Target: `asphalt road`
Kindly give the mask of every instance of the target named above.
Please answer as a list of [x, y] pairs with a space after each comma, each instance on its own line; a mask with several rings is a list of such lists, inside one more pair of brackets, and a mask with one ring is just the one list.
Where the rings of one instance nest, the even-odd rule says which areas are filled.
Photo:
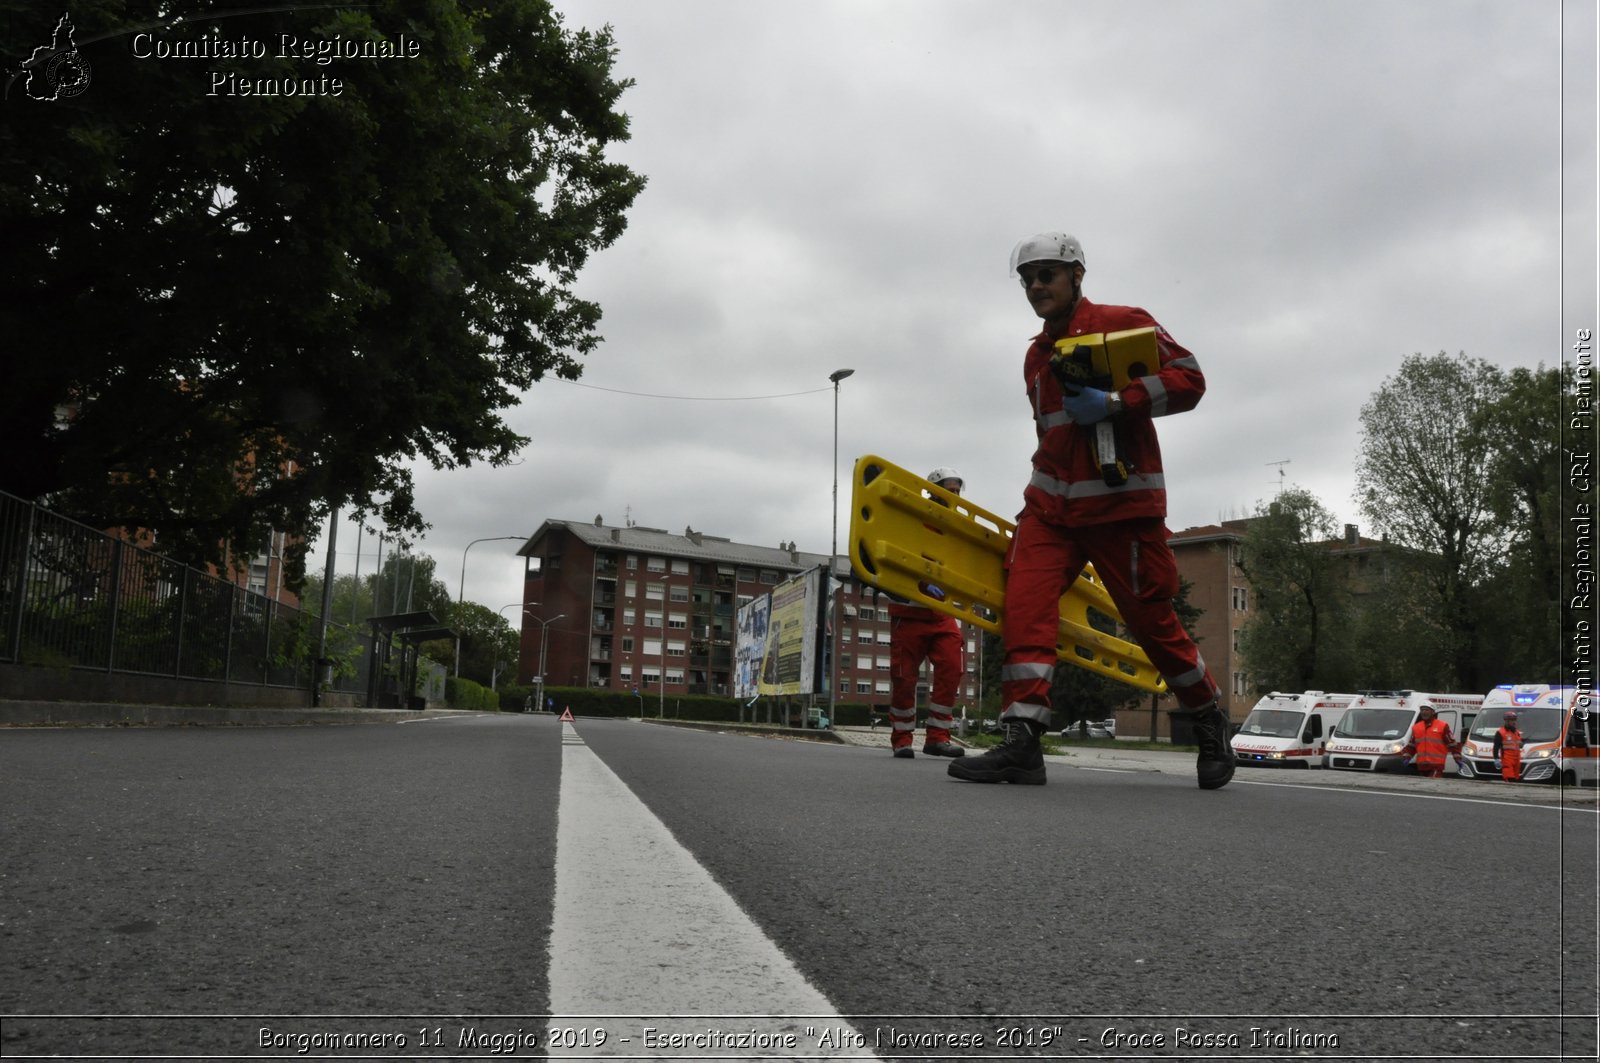
[[1057, 758], [1046, 787], [980, 786], [950, 781], [940, 760], [896, 761], [880, 749], [678, 729], [634, 721], [450, 715], [391, 725], [292, 728], [18, 729], [0, 731], [0, 1049], [6, 1057], [474, 1058], [608, 1054], [631, 1058], [791, 1058], [796, 1056], [1141, 1058], [1591, 1058], [1595, 1055], [1597, 818], [1593, 800], [1559, 808], [1559, 790], [1501, 796], [1492, 783], [1384, 789], [1307, 773], [1245, 771], [1218, 793], [1136, 758]]

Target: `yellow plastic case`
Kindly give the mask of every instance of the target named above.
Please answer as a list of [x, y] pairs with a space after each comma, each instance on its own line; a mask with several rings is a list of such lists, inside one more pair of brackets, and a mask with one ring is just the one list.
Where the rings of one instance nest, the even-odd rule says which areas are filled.
[[1054, 345], [1061, 355], [1069, 355], [1076, 349], [1088, 348], [1095, 376], [1103, 379], [1109, 377], [1112, 390], [1120, 390], [1132, 381], [1159, 371], [1159, 350], [1153, 326], [1136, 329], [1074, 336], [1058, 340]]
[[[1004, 559], [1016, 525], [882, 458], [870, 455], [857, 459], [853, 472], [849, 547], [852, 569], [861, 582], [998, 634], [1005, 589]], [[1091, 608], [1121, 623], [1120, 615], [1090, 565], [1082, 575], [1061, 598], [1057, 650], [1060, 659], [1150, 692], [1165, 692], [1166, 685], [1137, 644], [1097, 630], [1088, 623]], [[942, 600], [923, 591], [924, 584], [943, 592]]]

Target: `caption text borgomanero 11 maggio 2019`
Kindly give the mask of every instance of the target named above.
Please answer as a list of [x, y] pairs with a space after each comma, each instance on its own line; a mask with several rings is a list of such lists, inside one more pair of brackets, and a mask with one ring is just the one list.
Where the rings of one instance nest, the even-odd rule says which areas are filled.
[[[340, 35], [329, 38], [304, 38], [291, 34], [280, 34], [268, 39], [203, 37], [197, 40], [169, 41], [144, 31], [132, 37], [132, 53], [135, 59], [174, 60], [265, 59], [309, 61], [324, 69], [336, 60], [415, 59], [421, 54], [420, 42], [402, 33], [392, 40], [349, 40]], [[314, 76], [301, 78], [277, 76], [251, 77], [238, 71], [207, 70], [209, 96], [251, 96], [342, 95], [345, 82], [321, 68]]]

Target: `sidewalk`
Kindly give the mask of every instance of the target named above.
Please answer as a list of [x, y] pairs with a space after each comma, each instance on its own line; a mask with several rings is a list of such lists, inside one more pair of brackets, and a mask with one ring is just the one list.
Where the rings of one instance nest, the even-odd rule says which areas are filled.
[[[1295, 785], [1373, 791], [1400, 792], [1461, 799], [1466, 798], [1594, 809], [1600, 806], [1600, 788], [1560, 788], [1546, 784], [1508, 784], [1490, 780], [1461, 779], [1453, 776], [1431, 779], [1397, 773], [1380, 773], [1325, 769], [1272, 768], [1240, 766], [1230, 784]], [[1172, 775], [1194, 782], [1195, 752], [1191, 749], [1160, 750], [1116, 747], [1104, 744], [1077, 746], [1061, 745], [1062, 753], [1045, 756], [1046, 764], [1093, 770]], [[834, 729], [847, 744], [879, 748], [888, 753], [888, 728], [838, 727]], [[914, 746], [920, 751], [922, 735], [919, 729]], [[969, 756], [982, 751], [969, 747]]]

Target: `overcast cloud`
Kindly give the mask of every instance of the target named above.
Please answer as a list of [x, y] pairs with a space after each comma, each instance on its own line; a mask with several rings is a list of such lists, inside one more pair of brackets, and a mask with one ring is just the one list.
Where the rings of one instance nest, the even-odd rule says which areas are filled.
[[[871, 452], [919, 472], [949, 464], [965, 473], [970, 499], [1009, 518], [1019, 509], [1034, 439], [1020, 377], [1023, 352], [1038, 326], [1006, 264], [1014, 242], [1039, 230], [1064, 229], [1084, 242], [1090, 299], [1145, 307], [1201, 360], [1209, 390], [1197, 411], [1160, 421], [1173, 530], [1248, 514], [1283, 482], [1313, 491], [1340, 520], [1365, 525], [1352, 500], [1360, 407], [1409, 353], [1464, 352], [1504, 367], [1558, 364], [1575, 329], [1595, 326], [1595, 10], [1588, 0], [1138, 0], [753, 3], [743, 0], [563, 0], [568, 26], [614, 27], [634, 138], [612, 154], [649, 178], [622, 238], [585, 268], [579, 291], [603, 306], [602, 343], [578, 383], [547, 379], [508, 418], [533, 441], [515, 467], [418, 473], [418, 504], [434, 526], [421, 544], [455, 593], [467, 543], [484, 536], [531, 535], [545, 519], [624, 522], [826, 553], [832, 536], [833, 370], [854, 368], [839, 390], [839, 536], [843, 543], [852, 459]], [[489, 542], [470, 551], [465, 596], [493, 609], [521, 599], [517, 542]], [[354, 531], [342, 528], [338, 571], [354, 568]]]

